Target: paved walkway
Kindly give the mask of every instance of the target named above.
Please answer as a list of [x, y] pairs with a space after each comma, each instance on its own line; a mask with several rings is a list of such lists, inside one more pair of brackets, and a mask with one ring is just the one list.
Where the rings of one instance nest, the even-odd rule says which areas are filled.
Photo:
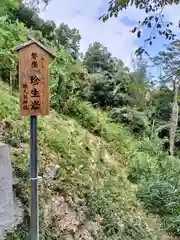
[[4, 240], [4, 235], [6, 231], [11, 231], [15, 226], [21, 222], [23, 215], [23, 211], [14, 200], [12, 186], [13, 181], [12, 172], [12, 168], [9, 150], [8, 146], [4, 144], [0, 143], [0, 240]]

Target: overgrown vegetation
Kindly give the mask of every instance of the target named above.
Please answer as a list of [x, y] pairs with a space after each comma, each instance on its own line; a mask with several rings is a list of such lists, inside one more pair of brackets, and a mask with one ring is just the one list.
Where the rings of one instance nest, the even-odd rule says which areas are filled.
[[[163, 231], [160, 230], [160, 226], [157, 222], [158, 231], [146, 226], [149, 220], [136, 200], [134, 189], [128, 181], [123, 167], [125, 158], [128, 157], [133, 150], [134, 144], [130, 133], [114, 123], [109, 122], [108, 118], [103, 112], [94, 110], [90, 105], [79, 102], [77, 112], [79, 108], [79, 113], [76, 120], [63, 115], [59, 115], [52, 111], [50, 116], [39, 119], [39, 132], [38, 137], [39, 141], [40, 159], [39, 169], [40, 175], [49, 164], [60, 164], [61, 168], [60, 177], [47, 186], [40, 186], [40, 206], [51, 199], [52, 195], [62, 191], [70, 192], [77, 195], [82, 198], [85, 198], [92, 218], [98, 213], [103, 219], [102, 224], [104, 234], [98, 239], [113, 239], [113, 237], [128, 239], [139, 239], [139, 235], [143, 239], [157, 239], [163, 237]], [[5, 104], [1, 104], [0, 111], [1, 126], [4, 126], [4, 133], [3, 140], [12, 146], [17, 147], [12, 149], [12, 156], [14, 168], [20, 179], [20, 186], [24, 189], [21, 195], [27, 205], [29, 180], [28, 175], [28, 165], [27, 154], [28, 148], [22, 149], [23, 142], [28, 143], [29, 135], [28, 120], [20, 120], [18, 116], [18, 102], [16, 97], [9, 96], [8, 89], [1, 87], [0, 90], [1, 96], [1, 100]], [[55, 235], [48, 231], [51, 226], [47, 226], [42, 220], [41, 225], [41, 237], [45, 239], [57, 239], [61, 236], [57, 229]], [[22, 226], [18, 231], [11, 235], [11, 239], [27, 239], [27, 226]], [[85, 128], [81, 127], [82, 124], [92, 132], [96, 124], [95, 119], [101, 124], [96, 126], [99, 130], [99, 137], [92, 134]], [[43, 212], [41, 212], [41, 218], [43, 218]], [[131, 143], [132, 149], [130, 147]]]
[[[154, 239], [170, 239], [170, 234], [180, 236], [180, 225], [179, 210], [180, 206], [179, 193], [179, 128], [173, 125], [178, 119], [179, 59], [178, 40], [172, 43], [166, 52], [161, 53], [152, 61], [156, 64], [160, 63], [163, 67], [163, 78], [158, 78], [158, 86], [153, 85], [154, 81], [148, 72], [147, 63], [142, 59], [137, 59], [136, 66], [133, 71], [129, 70], [120, 59], [114, 58], [105, 46], [97, 42], [91, 44], [83, 58], [79, 51], [80, 32], [76, 29], [71, 29], [64, 23], [57, 28], [54, 22], [46, 22], [39, 18], [36, 9], [31, 9], [22, 4], [18, 7], [6, 5], [0, 18], [0, 75], [2, 79], [0, 83], [0, 132], [3, 140], [12, 147], [12, 156], [15, 173], [20, 179], [18, 194], [26, 206], [28, 202], [29, 191], [28, 164], [28, 146], [29, 140], [28, 119], [20, 120], [19, 115], [17, 93], [18, 80], [17, 67], [17, 55], [12, 48], [28, 39], [28, 34], [32, 35], [48, 47], [54, 48], [57, 52], [56, 58], [50, 67], [51, 115], [39, 120], [39, 143], [40, 175], [51, 164], [59, 164], [61, 168], [59, 178], [46, 185], [40, 185], [41, 227], [41, 239], [58, 239], [62, 237], [62, 232], [57, 229], [50, 231], [55, 227], [52, 222], [55, 216], [49, 216], [48, 222], [44, 220], [43, 208], [51, 197], [63, 192], [75, 194], [85, 199], [89, 209], [89, 214], [93, 219], [98, 214], [102, 219], [101, 224], [103, 232], [98, 239], [121, 239], [125, 240]], [[27, 239], [27, 225], [25, 221], [21, 228], [10, 235], [10, 239]], [[170, 79], [173, 73], [175, 80]], [[170, 233], [164, 233], [164, 228]]]

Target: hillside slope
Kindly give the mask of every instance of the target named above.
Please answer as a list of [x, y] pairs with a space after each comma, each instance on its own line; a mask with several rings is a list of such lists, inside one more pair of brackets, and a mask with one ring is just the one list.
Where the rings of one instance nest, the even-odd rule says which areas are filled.
[[[133, 154], [133, 150], [136, 146], [136, 142], [128, 132], [121, 127], [109, 122], [105, 115], [97, 110], [89, 109], [89, 115], [82, 119], [83, 109], [87, 104], [83, 104], [77, 113], [76, 118], [71, 118], [64, 115], [59, 115], [52, 110], [49, 116], [38, 119], [39, 161], [39, 175], [43, 176], [47, 169], [59, 164], [60, 168], [58, 176], [54, 179], [42, 178], [39, 187], [40, 211], [40, 233], [41, 239], [59, 239], [62, 237], [67, 240], [74, 239], [110, 239], [137, 240], [142, 239], [146, 240], [151, 239], [171, 239], [161, 228], [158, 220], [149, 215], [148, 217], [142, 207], [136, 200], [136, 187], [129, 183], [126, 177], [125, 164], [129, 157]], [[8, 88], [4, 83], [0, 82], [0, 132], [1, 140], [9, 144], [11, 149], [14, 172], [18, 182], [16, 193], [23, 203], [28, 207], [29, 187], [28, 157], [29, 155], [29, 121], [27, 118], [22, 120], [19, 116], [18, 103], [18, 98], [15, 96], [10, 96]], [[7, 237], [9, 239], [28, 239], [27, 229], [28, 217], [25, 217], [24, 222], [17, 231]], [[80, 126], [85, 125], [89, 130]]]

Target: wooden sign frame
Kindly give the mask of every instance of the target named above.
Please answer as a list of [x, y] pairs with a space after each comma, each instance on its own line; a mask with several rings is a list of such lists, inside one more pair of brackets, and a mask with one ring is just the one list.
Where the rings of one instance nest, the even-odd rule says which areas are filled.
[[20, 116], [41, 116], [48, 115], [49, 111], [49, 85], [48, 81], [49, 77], [48, 70], [48, 66], [55, 56], [54, 54], [50, 52], [47, 48], [38, 42], [34, 40], [23, 44], [16, 47], [16, 50], [19, 51], [19, 75], [20, 109]]

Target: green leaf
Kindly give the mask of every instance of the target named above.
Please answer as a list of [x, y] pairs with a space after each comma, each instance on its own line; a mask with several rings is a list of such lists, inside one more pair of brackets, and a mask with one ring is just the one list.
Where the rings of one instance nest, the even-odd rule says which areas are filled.
[[133, 31], [132, 29], [132, 33], [135, 33], [137, 29], [137, 27], [134, 27]]
[[141, 37], [141, 33], [140, 29], [137, 33], [137, 37], [140, 38]]
[[180, 76], [180, 69], [179, 69], [176, 71], [176, 75]]

